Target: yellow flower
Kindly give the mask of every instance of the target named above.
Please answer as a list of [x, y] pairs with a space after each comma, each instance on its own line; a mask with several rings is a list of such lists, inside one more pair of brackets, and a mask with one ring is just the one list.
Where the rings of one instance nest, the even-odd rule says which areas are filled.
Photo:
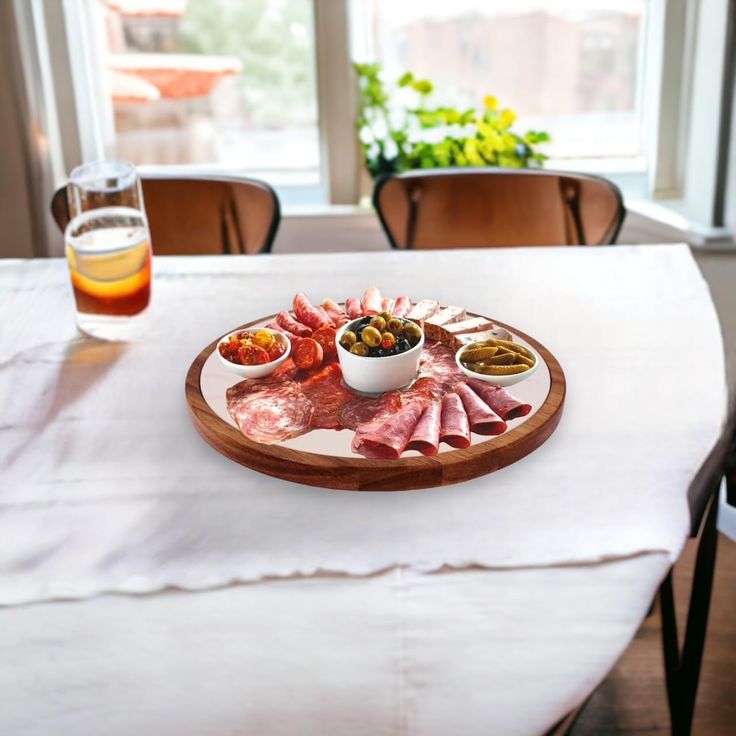
[[485, 107], [489, 110], [494, 111], [498, 108], [498, 100], [493, 96], [490, 95], [485, 97], [484, 102]]
[[500, 122], [503, 127], [507, 128], [511, 126], [515, 121], [517, 117], [513, 111], [509, 109], [503, 109], [500, 115]]

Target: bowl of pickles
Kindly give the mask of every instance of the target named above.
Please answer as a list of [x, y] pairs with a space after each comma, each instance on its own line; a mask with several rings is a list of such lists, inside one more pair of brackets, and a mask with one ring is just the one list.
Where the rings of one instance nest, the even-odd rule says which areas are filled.
[[424, 338], [423, 330], [414, 322], [385, 313], [355, 319], [345, 325], [337, 332], [338, 356], [345, 384], [362, 393], [377, 394], [407, 386], [417, 375]]
[[529, 348], [508, 340], [496, 339], [490, 339], [478, 342], [472, 342], [461, 347], [456, 354], [456, 362], [460, 370], [466, 375], [499, 386], [511, 386], [528, 378], [537, 370], [539, 363], [539, 356]]

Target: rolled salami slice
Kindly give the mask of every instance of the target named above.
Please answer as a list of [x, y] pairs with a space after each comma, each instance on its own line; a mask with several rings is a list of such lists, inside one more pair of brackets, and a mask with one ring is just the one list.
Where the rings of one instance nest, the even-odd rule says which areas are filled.
[[295, 340], [299, 339], [299, 336], [291, 332], [280, 325], [276, 322], [271, 322], [266, 325], [267, 328], [273, 329], [279, 331], [287, 336], [291, 343], [295, 341]]
[[460, 396], [454, 392], [449, 392], [442, 398], [441, 409], [440, 440], [455, 448], [467, 448], [470, 444], [470, 431], [469, 420]]
[[313, 410], [313, 405], [301, 389], [298, 383], [288, 378], [280, 376], [271, 376], [261, 379], [250, 379], [243, 381], [228, 389], [226, 393], [228, 411], [242, 433], [251, 440], [264, 444], [271, 444], [301, 435], [310, 429]]
[[312, 329], [305, 324], [295, 320], [287, 311], [281, 311], [277, 317], [277, 323], [287, 331], [299, 337], [306, 337], [312, 335]]
[[393, 316], [400, 317], [405, 317], [409, 313], [412, 308], [412, 303], [408, 296], [399, 296], [396, 300], [392, 312]]
[[293, 306], [295, 315], [298, 321], [306, 325], [313, 330], [319, 329], [324, 326], [333, 326], [331, 320], [323, 308], [312, 305], [308, 298], [303, 293], [299, 293], [294, 297]]
[[426, 456], [431, 456], [437, 454], [439, 446], [441, 421], [441, 403], [438, 401], [434, 401], [425, 408], [419, 420], [405, 449], [408, 450], [416, 450]]
[[504, 389], [480, 380], [471, 378], [466, 381], [486, 404], [505, 421], [525, 416], [530, 413], [532, 406], [519, 400]]
[[368, 458], [387, 459], [396, 459], [400, 457], [413, 433], [425, 406], [418, 402], [411, 402], [399, 410], [383, 423], [372, 422], [365, 426], [358, 427], [352, 443], [352, 450]]
[[369, 287], [365, 290], [362, 301], [363, 313], [365, 316], [378, 314], [381, 310], [382, 300], [380, 292], [377, 287]]
[[381, 312], [386, 312], [393, 315], [394, 302], [395, 304], [394, 299], [387, 297], [383, 297], [381, 304]]
[[328, 316], [332, 321], [336, 328], [349, 321], [349, 317], [338, 304], [330, 299], [325, 299], [322, 305]]
[[506, 429], [506, 423], [465, 383], [459, 383], [454, 390], [460, 397], [467, 414], [472, 432], [482, 435], [497, 435], [503, 433]]
[[346, 310], [350, 319], [357, 319], [363, 316], [363, 310], [361, 302], [359, 298], [355, 297], [351, 297], [346, 300]]

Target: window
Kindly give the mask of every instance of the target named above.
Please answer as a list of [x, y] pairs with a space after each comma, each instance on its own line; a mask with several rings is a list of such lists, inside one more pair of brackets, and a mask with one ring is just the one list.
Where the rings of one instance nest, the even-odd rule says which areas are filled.
[[642, 120], [643, 45], [647, 8], [647, 0], [518, 0], [512, 3], [502, 0], [403, 0], [355, 0], [356, 13], [355, 46], [362, 59], [381, 61], [389, 78], [396, 78], [408, 70], [435, 83], [435, 100], [460, 107], [480, 106], [485, 96], [491, 94], [517, 113], [519, 127], [550, 131], [553, 140], [546, 150], [554, 159], [635, 158], [645, 154]]
[[311, 186], [320, 182], [320, 154], [317, 105], [313, 6], [311, 0], [262, 0], [258, 2], [226, 0], [95, 0], [102, 17], [96, 32], [104, 35], [99, 63], [105, 66], [114, 123], [114, 155], [141, 165], [206, 165], [261, 177], [279, 185]]

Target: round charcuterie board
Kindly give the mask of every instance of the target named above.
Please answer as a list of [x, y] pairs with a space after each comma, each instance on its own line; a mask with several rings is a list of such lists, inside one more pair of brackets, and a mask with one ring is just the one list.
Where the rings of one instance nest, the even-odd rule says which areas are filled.
[[[514, 397], [532, 405], [532, 410], [525, 416], [509, 420], [506, 432], [493, 436], [472, 434], [469, 448], [456, 449], [442, 443], [436, 455], [425, 456], [415, 451], [404, 452], [398, 459], [370, 459], [357, 454], [350, 449], [354, 433], [348, 429], [314, 429], [295, 438], [268, 444], [253, 441], [241, 433], [229, 412], [226, 398], [227, 390], [242, 380], [223, 365], [217, 353], [219, 338], [203, 349], [193, 362], [187, 374], [185, 391], [191, 417], [197, 431], [214, 449], [234, 461], [257, 471], [289, 481], [332, 489], [359, 491], [401, 491], [441, 486], [465, 481], [497, 470], [521, 459], [539, 447], [554, 431], [560, 420], [565, 398], [565, 377], [559, 362], [543, 345], [511, 326], [492, 320], [493, 324], [510, 331], [515, 342], [536, 351], [541, 361], [534, 375], [512, 387]], [[270, 324], [275, 314], [241, 325], [237, 330]]]

